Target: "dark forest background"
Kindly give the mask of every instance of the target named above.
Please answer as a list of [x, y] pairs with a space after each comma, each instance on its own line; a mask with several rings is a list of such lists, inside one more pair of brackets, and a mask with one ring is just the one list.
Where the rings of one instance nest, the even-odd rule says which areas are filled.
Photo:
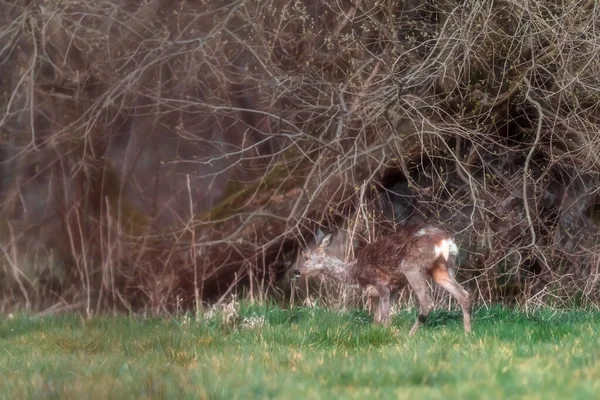
[[360, 300], [358, 294], [325, 282], [295, 282], [289, 278], [299, 249], [310, 244], [318, 229], [336, 231], [333, 251], [349, 259], [359, 247], [411, 221], [437, 221], [453, 231], [461, 248], [458, 276], [480, 304], [496, 302], [521, 306], [598, 306], [600, 273], [598, 188], [600, 165], [600, 11], [595, 1], [537, 0], [528, 1], [378, 0], [204, 0], [0, 1], [0, 312], [18, 308], [96, 312], [105, 310], [174, 312], [221, 300], [232, 294], [284, 302], [303, 300], [306, 289], [334, 305]]

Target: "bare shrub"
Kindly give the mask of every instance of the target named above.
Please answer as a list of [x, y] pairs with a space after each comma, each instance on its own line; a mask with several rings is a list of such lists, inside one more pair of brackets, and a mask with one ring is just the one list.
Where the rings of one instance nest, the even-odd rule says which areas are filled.
[[390, 232], [406, 221], [436, 220], [455, 232], [461, 249], [459, 274], [481, 305], [498, 301], [525, 306], [598, 305], [598, 234], [597, 223], [599, 59], [597, 4], [593, 1], [468, 2], [416, 0], [373, 0], [322, 2], [312, 0], [114, 1], [23, 1], [0, 3], [0, 186], [2, 311], [16, 307], [84, 310], [88, 314], [105, 309], [167, 312], [215, 301], [243, 288], [251, 298], [287, 298], [292, 293], [286, 277], [298, 250], [319, 226], [350, 232], [349, 251]]

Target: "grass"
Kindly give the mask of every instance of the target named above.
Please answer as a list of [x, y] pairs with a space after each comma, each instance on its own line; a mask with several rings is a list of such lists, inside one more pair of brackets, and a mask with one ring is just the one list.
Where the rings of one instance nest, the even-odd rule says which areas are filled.
[[141, 398], [164, 399], [183, 398], [228, 399], [268, 398], [292, 399], [375, 398], [413, 399], [562, 398], [596, 398], [600, 393], [600, 313], [584, 311], [553, 312], [541, 310], [529, 315], [500, 307], [475, 313], [473, 335], [464, 336], [460, 312], [436, 311], [415, 337], [406, 336], [416, 314], [404, 312], [396, 316], [392, 327], [387, 329], [371, 325], [371, 319], [365, 312], [339, 313], [316, 308], [286, 310], [264, 306], [242, 305], [235, 318], [224, 323], [219, 314], [197, 322], [191, 318], [143, 319], [124, 316], [96, 317], [89, 320], [71, 315], [38, 318], [24, 315], [0, 321], [0, 397], [10, 399], [33, 398], [79, 399], [92, 398]]

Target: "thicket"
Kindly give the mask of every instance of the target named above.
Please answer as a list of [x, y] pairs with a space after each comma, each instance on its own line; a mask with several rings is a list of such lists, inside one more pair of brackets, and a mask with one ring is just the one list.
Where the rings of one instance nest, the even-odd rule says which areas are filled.
[[599, 296], [598, 209], [597, 194], [600, 165], [600, 35], [599, 10], [596, 1], [356, 0], [262, 0], [38, 1], [0, 1], [0, 278], [2, 311], [15, 307], [85, 310], [89, 313], [105, 309], [167, 311], [222, 299], [242, 288], [251, 296], [273, 296], [294, 301], [298, 298], [289, 277], [298, 249], [309, 244], [317, 228], [336, 230], [338, 251], [351, 258], [353, 250], [404, 223], [425, 220], [439, 221], [454, 231], [461, 248], [459, 276], [480, 303], [501, 302], [524, 305], [598, 305]]

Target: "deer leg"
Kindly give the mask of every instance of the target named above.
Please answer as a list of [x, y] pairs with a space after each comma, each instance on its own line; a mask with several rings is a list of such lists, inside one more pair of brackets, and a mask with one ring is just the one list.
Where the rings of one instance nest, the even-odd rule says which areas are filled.
[[374, 320], [372, 320], [376, 323], [381, 323], [381, 312], [380, 310], [378, 297], [370, 297], [370, 298], [372, 301], [376, 299], [377, 303], [378, 303], [374, 314]]
[[471, 332], [471, 304], [468, 292], [455, 280], [453, 276], [449, 274], [448, 269], [444, 264], [439, 264], [432, 273], [433, 280], [451, 294], [457, 300], [461, 307], [463, 312], [463, 317], [464, 329], [466, 333]]
[[409, 335], [413, 336], [420, 327], [422, 325], [426, 322], [428, 314], [430, 313], [433, 308], [433, 302], [427, 281], [427, 277], [418, 270], [413, 272], [406, 272], [405, 275], [410, 285], [419, 300], [420, 311], [414, 324], [410, 331]]
[[[363, 294], [367, 296], [367, 306], [369, 313], [373, 313], [373, 306], [374, 302], [378, 301], [379, 295], [375, 287], [376, 286], [368, 285], [364, 288]], [[374, 315], [374, 320], [375, 324], [380, 322], [380, 316], [379, 307], [377, 303]]]
[[379, 295], [378, 309], [377, 310], [375, 316], [380, 318], [377, 322], [387, 327], [389, 324], [390, 300], [390, 291], [388, 287], [379, 283], [375, 287]]
[[393, 290], [390, 295], [390, 300], [391, 304], [394, 304], [398, 303], [400, 291], [396, 289], [397, 290]]

